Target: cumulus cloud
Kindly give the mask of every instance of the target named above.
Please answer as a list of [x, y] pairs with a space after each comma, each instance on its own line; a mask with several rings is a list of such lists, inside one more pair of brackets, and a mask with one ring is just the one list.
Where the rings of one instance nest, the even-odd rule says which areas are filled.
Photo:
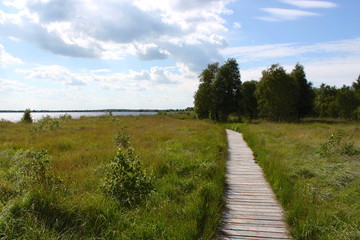
[[137, 50], [137, 55], [140, 60], [145, 60], [143, 61], [150, 60], [159, 60], [168, 58], [169, 52], [165, 50], [160, 48], [154, 44], [148, 44], [150, 45], [140, 46], [141, 47], [136, 46]]
[[89, 79], [90, 78], [86, 75], [79, 74], [70, 72], [69, 70], [62, 66], [54, 65], [50, 65], [48, 66], [39, 66], [32, 69], [19, 69], [15, 72], [26, 74], [26, 78], [37, 81], [41, 80], [42, 81], [49, 81], [58, 82], [70, 87], [82, 87], [87, 85], [87, 83], [86, 83]]
[[[159, 60], [171, 57], [177, 62], [187, 63], [189, 59], [191, 67], [194, 61], [191, 61], [193, 55], [186, 55], [178, 53], [182, 50], [186, 51], [191, 48], [200, 53], [195, 62], [208, 63], [209, 57], [213, 59], [219, 59], [219, 50], [225, 46], [222, 32], [227, 31], [222, 14], [232, 14], [226, 7], [228, 0], [222, 0], [166, 1], [124, 0], [120, 1], [70, 0], [16, 0], [3, 2], [8, 6], [15, 8], [16, 13], [2, 13], [0, 20], [1, 31], [0, 36], [16, 38], [23, 41], [28, 41], [37, 46], [58, 55], [87, 58], [120, 59], [128, 55], [133, 55], [142, 60]], [[220, 38], [223, 44], [217, 43]], [[166, 46], [165, 42], [172, 43]]]

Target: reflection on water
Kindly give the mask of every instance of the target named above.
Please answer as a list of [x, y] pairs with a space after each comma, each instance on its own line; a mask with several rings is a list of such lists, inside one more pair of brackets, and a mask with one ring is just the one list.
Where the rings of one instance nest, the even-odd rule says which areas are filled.
[[[107, 115], [109, 115], [109, 112], [71, 112], [65, 113], [67, 112], [32, 112], [31, 115], [34, 121], [40, 120], [42, 118], [46, 116], [49, 116], [53, 118], [58, 118], [62, 115], [71, 115], [72, 118], [76, 119], [82, 117], [80, 116], [93, 117]], [[14, 113], [0, 113], [0, 120], [4, 120], [13, 122], [17, 122], [21, 120], [23, 113], [21, 112], [16, 112]], [[112, 112], [110, 113], [114, 116], [130, 116], [149, 115], [154, 115], [158, 113], [156, 112]]]

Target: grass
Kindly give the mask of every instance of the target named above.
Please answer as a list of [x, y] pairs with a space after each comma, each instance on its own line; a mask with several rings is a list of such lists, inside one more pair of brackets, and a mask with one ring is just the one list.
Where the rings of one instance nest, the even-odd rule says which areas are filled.
[[256, 124], [229, 124], [228, 127], [243, 133], [245, 139], [253, 150], [257, 161], [262, 167], [266, 176], [287, 213], [287, 221], [290, 227], [291, 236], [295, 239], [360, 239], [360, 130], [359, 123], [326, 122], [311, 121], [297, 124], [282, 124], [265, 122]]
[[[52, 127], [21, 123], [0, 122], [0, 239], [201, 239], [213, 239], [220, 221], [223, 199], [226, 151], [226, 137], [222, 127], [208, 122], [194, 120], [184, 115], [179, 119], [167, 116], [113, 117], [104, 117], [73, 119], [62, 119]], [[125, 127], [130, 134], [131, 144], [143, 165], [154, 177], [154, 191], [142, 204], [132, 207], [123, 206], [103, 193], [101, 189], [109, 165], [117, 151], [115, 139], [116, 133]], [[38, 152], [45, 148], [48, 153], [35, 169], [33, 159], [27, 151]], [[62, 179], [61, 183], [45, 181], [34, 182], [29, 179], [46, 179], [41, 176], [46, 176], [52, 179]], [[24, 166], [32, 169], [28, 175], [24, 174]], [[31, 174], [39, 178], [30, 178]]]

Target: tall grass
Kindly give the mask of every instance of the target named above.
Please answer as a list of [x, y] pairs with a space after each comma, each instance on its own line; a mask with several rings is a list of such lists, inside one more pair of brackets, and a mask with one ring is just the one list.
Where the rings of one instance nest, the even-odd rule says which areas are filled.
[[[106, 117], [71, 119], [60, 119], [57, 128], [41, 128], [41, 131], [34, 131], [32, 124], [0, 122], [0, 239], [201, 239], [213, 239], [221, 216], [223, 197], [226, 151], [226, 137], [222, 127], [214, 124], [202, 121], [181, 119], [165, 116], [113, 117]], [[104, 182], [108, 167], [117, 150], [116, 141], [117, 133], [125, 127], [129, 133], [131, 144], [143, 165], [154, 177], [154, 192], [140, 205], [133, 207], [126, 207], [104, 194], [100, 187]], [[37, 152], [47, 149], [51, 175], [63, 181], [52, 188], [24, 187], [27, 182], [22, 180], [22, 168], [14, 165], [14, 161], [26, 161], [21, 153], [27, 150]]]
[[256, 159], [262, 167], [266, 176], [287, 213], [287, 221], [290, 227], [292, 238], [297, 239], [360, 239], [360, 130], [360, 126], [355, 123], [323, 123], [314, 121], [296, 124], [277, 124], [273, 123], [247, 124], [234, 124], [227, 126], [243, 133], [245, 139], [255, 153]]

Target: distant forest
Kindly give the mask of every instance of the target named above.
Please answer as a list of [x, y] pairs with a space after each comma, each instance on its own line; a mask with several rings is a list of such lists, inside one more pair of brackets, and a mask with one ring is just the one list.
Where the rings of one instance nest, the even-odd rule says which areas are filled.
[[217, 63], [210, 64], [203, 70], [199, 76], [200, 83], [194, 97], [194, 108], [196, 113], [199, 118], [209, 118], [215, 121], [227, 121], [230, 115], [234, 115], [248, 120], [255, 119], [263, 119], [280, 122], [283, 121], [299, 121], [306, 117], [333, 118], [340, 118], [348, 120], [360, 120], [360, 74], [355, 82], [350, 86], [344, 85], [340, 88], [323, 84], [318, 88], [313, 87], [312, 83], [307, 80], [304, 68], [300, 63], [296, 64], [291, 73], [287, 73], [281, 65], [277, 64], [272, 65], [267, 69], [262, 72], [262, 76], [259, 81], [252, 80], [242, 83], [238, 64], [235, 59], [229, 59], [221, 66]]

